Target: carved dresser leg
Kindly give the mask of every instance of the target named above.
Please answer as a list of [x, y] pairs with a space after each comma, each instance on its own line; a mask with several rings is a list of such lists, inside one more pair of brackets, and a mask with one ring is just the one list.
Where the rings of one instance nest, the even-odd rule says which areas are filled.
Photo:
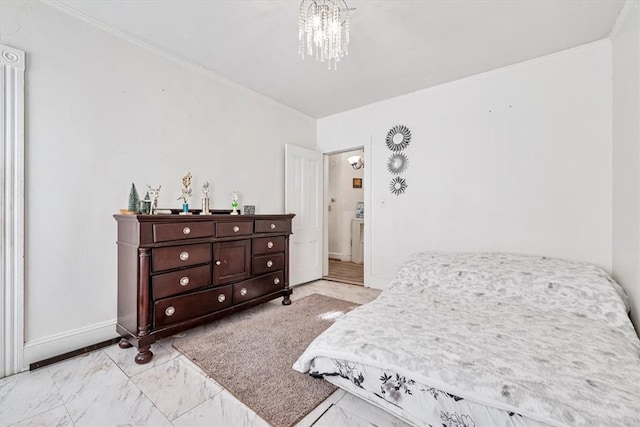
[[282, 304], [285, 305], [290, 305], [291, 303], [290, 296], [288, 295], [284, 296], [283, 299]]
[[[150, 259], [151, 249], [147, 248], [138, 248], [139, 262], [139, 277], [138, 281], [139, 289], [138, 293], [139, 297], [138, 312], [139, 325], [138, 326], [138, 338], [143, 338], [148, 336], [151, 328], [149, 315], [150, 297], [149, 291], [150, 287]], [[138, 352], [134, 359], [137, 364], [144, 364], [149, 362], [152, 358], [153, 354], [150, 350], [150, 344], [142, 347], [138, 346]]]
[[153, 354], [150, 350], [150, 346], [145, 346], [147, 347], [141, 347], [135, 357], [135, 363], [140, 364], [145, 364], [152, 360]]
[[125, 338], [121, 338], [121, 339], [119, 342], [119, 347], [122, 349], [131, 348], [133, 345], [126, 340]]

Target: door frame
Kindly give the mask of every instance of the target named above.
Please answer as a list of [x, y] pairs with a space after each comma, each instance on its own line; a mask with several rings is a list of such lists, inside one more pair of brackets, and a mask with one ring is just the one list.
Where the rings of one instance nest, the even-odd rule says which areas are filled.
[[328, 210], [330, 201], [328, 196], [329, 180], [329, 155], [341, 153], [360, 149], [364, 150], [364, 175], [363, 182], [364, 204], [364, 252], [363, 256], [364, 266], [364, 287], [370, 287], [371, 273], [371, 221], [372, 217], [371, 212], [371, 179], [372, 175], [371, 168], [372, 163], [371, 158], [372, 136], [369, 140], [364, 144], [332, 151], [323, 151], [323, 248], [323, 277], [328, 276], [329, 271], [329, 231]]

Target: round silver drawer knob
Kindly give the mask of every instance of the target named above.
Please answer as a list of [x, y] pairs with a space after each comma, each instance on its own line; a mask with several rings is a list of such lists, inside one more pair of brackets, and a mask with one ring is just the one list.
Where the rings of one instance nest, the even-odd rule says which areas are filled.
[[175, 313], [175, 308], [173, 306], [169, 306], [165, 311], [166, 316], [168, 316], [169, 317], [174, 315]]
[[272, 230], [276, 228], [276, 226], [273, 222], [270, 226], [270, 227]]
[[273, 248], [274, 245], [272, 241], [270, 241], [267, 243], [267, 247], [270, 249]]
[[220, 294], [218, 297], [218, 301], [221, 303], [225, 301], [226, 300], [226, 296], [224, 294]]
[[190, 234], [191, 230], [190, 227], [184, 227], [182, 231], [184, 235], [186, 235]]
[[280, 279], [276, 277], [277, 278], [274, 278], [273, 282], [276, 286], [277, 285], [280, 283]]
[[219, 260], [214, 263], [219, 266], [220, 264], [221, 266], [221, 261]]
[[273, 262], [272, 260], [268, 260], [266, 264], [268, 266], [266, 267], [271, 267], [273, 266]]
[[183, 252], [181, 252], [179, 256], [181, 260], [185, 261], [189, 259], [189, 253], [185, 251]]
[[245, 296], [247, 293], [248, 292], [246, 288], [243, 288], [240, 290], [240, 294], [243, 296]]
[[187, 276], [180, 278], [180, 285], [185, 286], [187, 286], [188, 285], [190, 281], [189, 277], [185, 277]]
[[237, 232], [241, 229], [237, 226], [234, 226], [233, 229], [234, 232]]

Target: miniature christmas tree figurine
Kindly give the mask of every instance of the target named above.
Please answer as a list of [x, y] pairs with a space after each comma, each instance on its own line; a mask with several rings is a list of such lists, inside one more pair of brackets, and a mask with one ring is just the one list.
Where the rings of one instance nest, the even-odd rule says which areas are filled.
[[132, 183], [131, 189], [129, 194], [128, 205], [128, 210], [133, 213], [138, 213], [139, 211], [139, 196], [136, 188], [134, 183]]

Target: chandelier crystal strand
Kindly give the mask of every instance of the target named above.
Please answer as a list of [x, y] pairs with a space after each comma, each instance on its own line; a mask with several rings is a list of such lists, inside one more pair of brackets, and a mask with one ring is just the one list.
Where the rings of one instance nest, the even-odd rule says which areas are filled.
[[301, 0], [298, 19], [299, 29], [299, 41], [298, 52], [303, 59], [307, 56], [313, 56], [315, 51], [316, 60], [323, 62], [327, 61], [329, 70], [333, 62], [333, 68], [337, 70], [337, 64], [348, 53], [349, 35], [349, 8], [344, 0]]

